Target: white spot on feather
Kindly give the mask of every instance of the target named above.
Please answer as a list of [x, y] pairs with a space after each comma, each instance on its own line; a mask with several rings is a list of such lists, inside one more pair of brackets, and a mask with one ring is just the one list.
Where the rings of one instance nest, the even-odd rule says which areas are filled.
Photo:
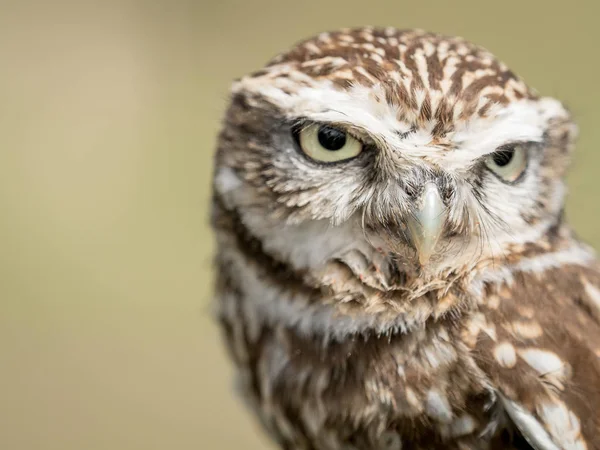
[[519, 356], [529, 365], [542, 375], [552, 373], [562, 372], [565, 366], [565, 364], [559, 356], [552, 352], [535, 348], [531, 348], [523, 350], [519, 350]]
[[417, 411], [419, 411], [419, 412], [423, 410], [423, 406], [413, 389], [407, 387], [405, 392], [407, 403]]
[[447, 398], [439, 392], [435, 390], [430, 390], [427, 395], [426, 404], [426, 409], [427, 415], [435, 419], [440, 422], [444, 423], [448, 423], [452, 421], [453, 416], [452, 411]]
[[599, 289], [588, 281], [588, 280], [584, 278], [582, 279], [586, 293], [588, 296], [594, 303], [599, 309], [600, 307], [600, 289]]
[[580, 422], [576, 415], [566, 407], [564, 403], [560, 401], [553, 401], [545, 403], [537, 408], [537, 412], [550, 434], [561, 448], [568, 450], [585, 450], [587, 446], [581, 434], [581, 429]]
[[502, 342], [495, 347], [494, 352], [494, 356], [496, 360], [502, 367], [509, 368], [513, 368], [516, 364], [517, 360], [516, 356], [516, 352], [514, 346], [508, 342]]
[[514, 335], [519, 338], [524, 339], [534, 339], [542, 336], [543, 332], [542, 328], [538, 322], [532, 321], [517, 321], [506, 325], [505, 328]]
[[221, 167], [218, 171], [215, 178], [216, 190], [222, 194], [225, 194], [238, 188], [242, 186], [242, 182], [232, 168], [226, 167]]
[[468, 414], [463, 414], [452, 422], [450, 426], [450, 433], [452, 437], [456, 437], [465, 436], [470, 434], [474, 432], [477, 426], [477, 423], [473, 417]]
[[552, 439], [542, 425], [531, 413], [527, 411], [520, 405], [500, 395], [500, 398], [505, 409], [510, 418], [514, 423], [525, 438], [535, 450], [561, 450]]
[[491, 295], [487, 300], [487, 305], [490, 309], [494, 310], [498, 309], [501, 300], [499, 296], [497, 295]]

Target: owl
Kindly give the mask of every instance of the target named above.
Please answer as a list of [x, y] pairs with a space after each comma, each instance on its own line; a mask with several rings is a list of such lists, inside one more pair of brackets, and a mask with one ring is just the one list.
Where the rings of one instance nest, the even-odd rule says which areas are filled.
[[212, 217], [217, 242], [216, 281], [219, 320], [228, 349], [237, 370], [237, 385], [256, 417], [281, 449], [301, 450], [500, 449], [571, 450], [600, 449], [600, 266], [592, 249], [577, 239], [564, 217], [565, 181], [578, 129], [559, 100], [541, 96], [488, 51], [465, 40], [422, 31], [367, 27], [323, 33], [274, 58], [266, 67], [234, 82], [215, 158]]

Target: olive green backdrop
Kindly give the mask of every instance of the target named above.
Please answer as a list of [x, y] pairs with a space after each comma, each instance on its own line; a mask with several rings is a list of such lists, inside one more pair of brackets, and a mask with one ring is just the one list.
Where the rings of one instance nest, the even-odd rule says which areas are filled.
[[271, 448], [233, 394], [231, 372], [211, 316], [211, 254], [213, 247], [208, 221], [211, 156], [230, 80], [260, 66], [291, 43], [325, 29], [366, 24], [417, 27], [466, 37], [491, 49], [540, 91], [563, 99], [574, 112], [583, 130], [572, 176], [569, 215], [582, 237], [600, 246], [599, 177], [600, 105], [598, 48], [600, 44], [599, 8], [594, 1], [380, 1], [185, 1], [167, 0], [130, 3], [114, 0], [85, 3], [0, 1], [0, 448], [8, 450], [263, 449]]

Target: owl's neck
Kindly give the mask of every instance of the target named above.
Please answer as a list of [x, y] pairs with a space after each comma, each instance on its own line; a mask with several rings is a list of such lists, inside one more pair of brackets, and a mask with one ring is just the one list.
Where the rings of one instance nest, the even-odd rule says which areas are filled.
[[[218, 263], [220, 289], [233, 291], [236, 295], [223, 301], [221, 307], [241, 309], [249, 322], [254, 322], [258, 328], [272, 323], [296, 330], [302, 335], [321, 335], [325, 340], [343, 341], [350, 336], [406, 334], [423, 327], [428, 321], [436, 321], [445, 316], [457, 317], [466, 312], [475, 310], [486, 299], [485, 292], [490, 284], [510, 283], [516, 272], [536, 272], [570, 261], [579, 261], [590, 256], [590, 251], [572, 238], [569, 229], [562, 226], [554, 230], [538, 243], [521, 247], [521, 252], [501, 261], [483, 261], [468, 270], [451, 273], [436, 279], [420, 278], [416, 272], [402, 272], [396, 267], [384, 274], [373, 272], [360, 259], [361, 253], [352, 254], [356, 259], [349, 258], [329, 262], [316, 271], [300, 270], [270, 253], [262, 241], [251, 233], [235, 211], [228, 210], [217, 202], [214, 211], [213, 220], [218, 231], [219, 248]], [[236, 303], [228, 306], [228, 301]]]

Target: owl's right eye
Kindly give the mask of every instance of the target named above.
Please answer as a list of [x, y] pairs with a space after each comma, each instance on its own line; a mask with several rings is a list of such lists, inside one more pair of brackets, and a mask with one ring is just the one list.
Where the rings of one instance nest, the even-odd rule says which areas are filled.
[[339, 162], [351, 159], [359, 155], [363, 149], [363, 144], [343, 130], [327, 125], [312, 124], [297, 130], [297, 137], [300, 147], [305, 154], [312, 159], [319, 162], [330, 163]]

